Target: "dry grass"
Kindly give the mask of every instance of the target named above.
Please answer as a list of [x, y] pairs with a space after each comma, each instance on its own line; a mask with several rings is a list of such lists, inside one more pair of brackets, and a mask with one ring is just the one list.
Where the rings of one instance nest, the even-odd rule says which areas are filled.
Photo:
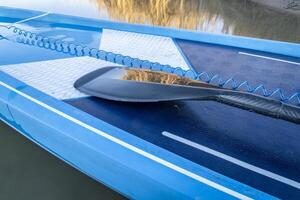
[[[289, 13], [282, 13], [254, 3], [248, 0], [90, 0], [97, 4], [102, 13], [107, 13], [108, 17], [113, 20], [134, 23], [147, 24], [186, 29], [198, 30], [206, 32], [211, 32], [238, 35], [276, 40], [298, 42], [300, 41], [300, 34], [298, 34], [300, 30], [300, 16], [292, 15]], [[299, 0], [290, 0], [292, 9], [297, 9]]]
[[101, 10], [106, 10], [111, 18], [119, 21], [123, 21], [131, 23], [143, 23], [177, 28], [190, 29], [198, 29], [202, 26], [217, 24], [218, 18], [217, 14], [210, 14], [213, 12], [207, 12], [204, 8], [207, 4], [203, 4], [202, 1], [196, 0], [91, 0], [96, 1], [98, 5]]

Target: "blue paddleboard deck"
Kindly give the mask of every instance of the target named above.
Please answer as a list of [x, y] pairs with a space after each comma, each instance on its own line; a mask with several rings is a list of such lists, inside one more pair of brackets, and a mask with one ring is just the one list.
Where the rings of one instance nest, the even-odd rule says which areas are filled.
[[[272, 175], [268, 178], [268, 173], [257, 168], [263, 169], [291, 180], [300, 181], [300, 174], [298, 169], [300, 166], [300, 149], [298, 143], [300, 139], [299, 130], [299, 125], [284, 121], [267, 117], [214, 102], [198, 102], [194, 101], [140, 104], [113, 102], [90, 97], [68, 100], [66, 102], [98, 118], [154, 144], [201, 165], [260, 190], [281, 198], [292, 197], [296, 199], [300, 197], [299, 189], [293, 187], [277, 180], [277, 176]], [[245, 166], [236, 160], [250, 164]]]
[[[189, 101], [139, 104], [115, 102], [91, 97], [73, 89], [73, 83], [81, 76], [100, 67], [116, 65], [112, 62], [102, 61], [88, 57], [77, 57], [43, 48], [13, 42], [2, 39], [0, 47], [0, 94], [0, 118], [28, 138], [66, 162], [99, 181], [131, 198], [140, 199], [193, 199], [197, 198], [212, 199], [300, 199], [300, 158], [299, 135], [300, 125], [242, 110], [215, 102], [203, 101]], [[280, 87], [286, 96], [299, 91], [300, 63], [300, 45], [239, 37], [198, 33], [187, 31], [103, 21], [53, 14], [49, 14], [39, 19], [31, 20], [21, 25], [26, 28], [37, 29], [40, 35], [103, 50], [186, 69], [191, 69], [198, 72], [206, 71], [210, 75], [218, 74], [224, 79], [233, 78], [238, 81], [247, 81], [254, 87], [260, 84], [271, 90]], [[40, 12], [12, 9], [0, 7], [0, 21], [5, 24], [42, 14]]]

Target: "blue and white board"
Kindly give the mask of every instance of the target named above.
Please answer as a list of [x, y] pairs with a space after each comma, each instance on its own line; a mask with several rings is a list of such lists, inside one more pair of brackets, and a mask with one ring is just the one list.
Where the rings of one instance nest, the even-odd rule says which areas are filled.
[[[214, 102], [197, 102], [193, 101], [138, 104], [114, 102], [90, 97], [75, 90], [72, 85], [77, 78], [95, 69], [117, 64], [89, 57], [75, 57], [46, 49], [11, 42], [1, 39], [0, 44], [0, 107], [1, 119], [34, 142], [66, 162], [99, 181], [128, 197], [138, 199], [271, 199], [281, 198], [300, 199], [300, 161], [299, 134], [300, 126], [283, 120], [274, 119]], [[94, 48], [182, 68], [208, 72], [247, 81], [254, 84], [262, 83], [270, 88], [281, 87], [287, 94], [299, 91], [300, 59], [299, 51], [300, 45], [228, 36], [205, 34], [153, 27], [115, 23], [51, 14], [21, 24], [38, 31], [41, 35], [80, 43]], [[33, 11], [0, 8], [6, 16], [0, 18], [3, 22], [10, 23], [41, 14]], [[241, 44], [250, 44], [242, 47]]]

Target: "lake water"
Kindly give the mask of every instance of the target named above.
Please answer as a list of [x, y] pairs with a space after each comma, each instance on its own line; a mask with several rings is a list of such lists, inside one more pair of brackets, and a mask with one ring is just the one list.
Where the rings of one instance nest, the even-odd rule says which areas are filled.
[[[0, 0], [0, 6], [5, 6], [18, 7], [95, 18], [107, 19], [126, 22], [147, 24], [209, 32], [229, 34], [294, 42], [300, 43], [300, 15], [295, 15], [279, 11], [258, 5], [245, 0], [132, 0], [22, 0], [16, 1], [8, 0]], [[88, 197], [88, 199], [122, 199], [123, 197], [79, 172], [38, 147], [2, 123], [0, 123], [0, 181], [0, 199], [84, 199]]]
[[22, 199], [35, 200], [80, 200], [87, 199], [91, 200], [106, 199], [124, 199], [124, 197], [102, 185], [58, 159], [30, 141], [0, 121], [0, 200], [18, 200]]
[[187, 29], [209, 32], [229, 34], [294, 42], [300, 43], [300, 9], [296, 15], [280, 11], [259, 5], [247, 0], [150, 0], [70, 0], [20, 0], [16, 1], [8, 0], [1, 0], [0, 5], [26, 8], [80, 16], [92, 18], [97, 18], [134, 23], [139, 23]]

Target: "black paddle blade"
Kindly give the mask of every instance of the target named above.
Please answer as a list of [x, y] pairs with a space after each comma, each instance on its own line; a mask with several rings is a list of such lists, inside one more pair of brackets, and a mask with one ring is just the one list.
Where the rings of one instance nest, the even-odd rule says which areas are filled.
[[110, 100], [133, 102], [149, 102], [168, 101], [190, 99], [201, 99], [201, 94], [207, 96], [206, 92], [198, 89], [204, 86], [211, 88], [208, 84], [172, 74], [147, 70], [118, 67], [105, 67], [87, 74], [82, 77], [75, 82], [74, 87], [86, 94]]

